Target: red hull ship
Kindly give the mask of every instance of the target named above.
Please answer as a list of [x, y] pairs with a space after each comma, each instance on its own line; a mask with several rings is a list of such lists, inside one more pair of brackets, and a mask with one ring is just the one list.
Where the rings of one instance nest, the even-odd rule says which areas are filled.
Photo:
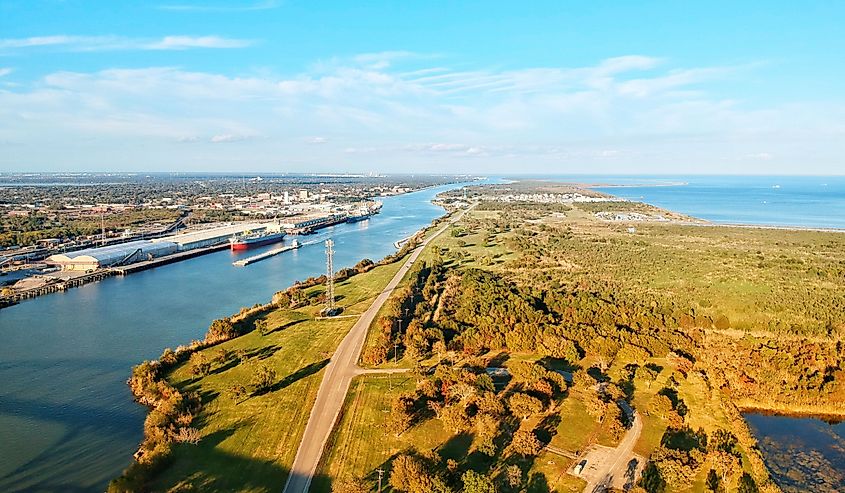
[[279, 232], [273, 233], [263, 232], [261, 233], [249, 233], [239, 236], [231, 238], [230, 243], [231, 250], [245, 250], [251, 248], [281, 241], [287, 235], [283, 232]]

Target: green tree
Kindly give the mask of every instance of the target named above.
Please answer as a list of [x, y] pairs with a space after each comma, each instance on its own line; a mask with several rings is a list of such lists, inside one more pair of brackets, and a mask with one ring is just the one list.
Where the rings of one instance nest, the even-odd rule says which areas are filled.
[[266, 364], [259, 364], [254, 368], [251, 382], [252, 386], [253, 394], [260, 394], [269, 390], [275, 382], [276, 378], [276, 370]]
[[469, 469], [462, 476], [462, 481], [464, 486], [463, 493], [496, 493], [496, 489], [492, 479], [486, 476]]

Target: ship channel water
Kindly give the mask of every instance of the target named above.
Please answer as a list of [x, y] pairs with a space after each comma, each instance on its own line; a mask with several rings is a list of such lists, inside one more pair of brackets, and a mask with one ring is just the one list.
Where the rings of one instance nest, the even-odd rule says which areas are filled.
[[[90, 492], [104, 490], [108, 482], [127, 466], [142, 436], [145, 409], [134, 402], [125, 383], [132, 366], [145, 359], [157, 358], [164, 347], [174, 347], [202, 337], [211, 321], [237, 312], [241, 307], [268, 301], [273, 293], [303, 279], [323, 273], [326, 261], [321, 241], [244, 267], [234, 267], [232, 261], [280, 246], [276, 244], [237, 253], [226, 250], [123, 277], [115, 277], [60, 293], [48, 295], [0, 310], [0, 491]], [[335, 240], [335, 268], [350, 267], [363, 258], [377, 260], [395, 251], [393, 242], [417, 232], [445, 212], [431, 202], [437, 193], [460, 185], [448, 185], [384, 199], [381, 213], [365, 221], [334, 226], [299, 240]]]

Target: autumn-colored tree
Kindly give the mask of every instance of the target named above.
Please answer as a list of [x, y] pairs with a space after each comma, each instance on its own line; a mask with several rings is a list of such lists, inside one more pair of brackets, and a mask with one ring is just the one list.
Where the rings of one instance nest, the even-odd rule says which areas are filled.
[[486, 455], [491, 457], [495, 455], [497, 450], [494, 440], [499, 433], [501, 426], [500, 421], [494, 417], [488, 414], [481, 414], [476, 418], [474, 427], [476, 432], [476, 437], [478, 441], [478, 450]]
[[521, 429], [514, 433], [510, 446], [511, 450], [515, 453], [525, 456], [534, 456], [540, 453], [543, 447], [542, 443], [537, 438], [532, 430]]
[[192, 354], [190, 358], [190, 363], [191, 373], [194, 375], [203, 376], [207, 375], [210, 371], [211, 367], [211, 363], [202, 351], [197, 351]]
[[527, 394], [517, 392], [510, 396], [508, 402], [508, 406], [512, 414], [524, 420], [543, 410], [543, 405], [540, 400]]
[[405, 432], [411, 425], [413, 418], [413, 412], [414, 400], [413, 396], [405, 395], [398, 395], [393, 401], [389, 418], [389, 427], [397, 437]]
[[517, 465], [512, 465], [507, 467], [506, 472], [506, 481], [508, 485], [512, 488], [516, 488], [520, 486], [523, 480], [523, 474], [521, 468]]

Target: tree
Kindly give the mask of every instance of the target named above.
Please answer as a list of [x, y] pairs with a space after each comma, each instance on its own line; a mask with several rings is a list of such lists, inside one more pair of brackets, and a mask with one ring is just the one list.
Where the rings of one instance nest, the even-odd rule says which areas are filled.
[[747, 473], [748, 472], [744, 472], [740, 478], [737, 493], [758, 493], [759, 490], [752, 476]]
[[720, 484], [720, 480], [719, 476], [714, 469], [709, 469], [706, 479], [705, 484], [708, 490], [714, 492], [718, 491]]
[[666, 395], [662, 394], [655, 395], [650, 404], [649, 407], [650, 412], [658, 416], [665, 418], [669, 412], [673, 410], [673, 405], [671, 400]]
[[514, 415], [523, 419], [524, 420], [543, 410], [543, 405], [540, 400], [527, 394], [521, 393], [515, 393], [508, 399], [508, 405], [511, 411]]
[[496, 446], [494, 441], [500, 430], [500, 421], [488, 414], [481, 414], [476, 418], [475, 427], [477, 438], [479, 442], [477, 449], [482, 453], [488, 456], [493, 457], [496, 453]]
[[491, 478], [471, 470], [464, 472], [462, 480], [464, 486], [463, 493], [496, 493], [496, 488]]
[[603, 425], [608, 431], [614, 439], [619, 440], [625, 433], [626, 429], [623, 420], [623, 415], [618, 405], [614, 403], [609, 403], [606, 408], [603, 421]]
[[207, 375], [210, 371], [211, 367], [211, 363], [202, 351], [197, 351], [192, 354], [190, 358], [190, 363], [191, 373], [194, 375], [203, 376]]
[[178, 360], [176, 353], [170, 348], [165, 348], [165, 349], [159, 359], [160, 363], [164, 366], [171, 366], [175, 364]]
[[350, 476], [346, 476], [332, 483], [332, 493], [367, 493], [371, 490], [362, 479]]
[[243, 385], [239, 384], [233, 384], [228, 390], [229, 393], [233, 400], [239, 400], [247, 395], [247, 389]]
[[253, 394], [260, 394], [269, 390], [275, 382], [276, 376], [275, 370], [267, 364], [259, 364], [254, 368], [252, 378], [252, 384]]
[[510, 446], [515, 453], [525, 456], [534, 456], [540, 453], [543, 447], [542, 443], [537, 438], [532, 430], [523, 430], [521, 429], [514, 433]]
[[392, 404], [389, 420], [389, 425], [397, 437], [407, 430], [412, 422], [413, 418], [413, 412], [414, 400], [412, 396], [404, 395], [399, 395], [394, 400]]
[[737, 439], [735, 435], [729, 431], [722, 429], [716, 429], [710, 436], [708, 442], [708, 450], [713, 451], [720, 451], [733, 454], [737, 443]]
[[257, 319], [254, 324], [255, 328], [259, 333], [259, 334], [263, 336], [267, 334], [269, 330], [269, 325], [266, 319]]
[[442, 420], [444, 425], [456, 433], [466, 431], [470, 426], [470, 421], [469, 417], [466, 413], [466, 409], [464, 404], [458, 403], [453, 405], [443, 407], [437, 415]]
[[663, 478], [659, 469], [653, 461], [649, 461], [643, 471], [640, 479], [638, 485], [645, 489], [649, 493], [663, 493], [666, 489], [666, 482]]
[[581, 389], [585, 389], [589, 388], [594, 385], [596, 381], [587, 371], [583, 369], [579, 369], [573, 373], [572, 382], [574, 387]]
[[409, 455], [401, 454], [394, 459], [392, 463], [392, 468], [389, 481], [391, 486], [397, 490], [409, 493], [450, 493], [451, 491], [445, 484], [441, 478], [432, 474], [428, 469], [422, 459]]
[[641, 379], [646, 381], [647, 386], [650, 390], [652, 384], [657, 378], [658, 374], [651, 366], [647, 365], [642, 365], [637, 368], [636, 372], [636, 376]]
[[205, 339], [209, 342], [215, 342], [224, 341], [235, 337], [237, 333], [230, 319], [225, 318], [223, 319], [218, 319], [213, 321], [208, 330]]
[[521, 468], [517, 465], [512, 465], [507, 467], [506, 472], [506, 480], [508, 485], [513, 488], [516, 488], [522, 484], [522, 472]]
[[738, 457], [730, 453], [722, 451], [714, 451], [709, 454], [709, 459], [713, 467], [720, 476], [721, 483], [726, 488], [733, 483], [742, 470], [741, 464]]

